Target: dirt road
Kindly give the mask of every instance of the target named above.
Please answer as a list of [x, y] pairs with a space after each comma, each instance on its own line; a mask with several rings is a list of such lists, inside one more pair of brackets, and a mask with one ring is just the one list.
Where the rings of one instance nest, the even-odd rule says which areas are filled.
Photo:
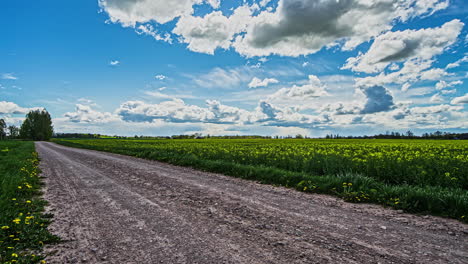
[[307, 194], [284, 188], [269, 186], [230, 177], [114, 154], [64, 147], [52, 143], [38, 142], [36, 146], [41, 158], [41, 168], [46, 179], [46, 198], [50, 203], [49, 209], [56, 216], [50, 230], [64, 239], [64, 243], [47, 249], [53, 255], [47, 258], [48, 263], [291, 263], [468, 263], [468, 226], [453, 220], [431, 217], [409, 215], [378, 206], [346, 203], [334, 197]]

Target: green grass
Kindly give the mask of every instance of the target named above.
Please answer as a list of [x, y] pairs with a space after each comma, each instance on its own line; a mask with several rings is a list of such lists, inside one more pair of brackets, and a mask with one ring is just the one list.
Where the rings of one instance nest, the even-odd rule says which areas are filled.
[[50, 234], [46, 229], [50, 221], [51, 215], [44, 215], [43, 210], [46, 203], [40, 196], [40, 191], [42, 184], [39, 175], [37, 154], [34, 149], [34, 142], [18, 141], [0, 141], [0, 243], [0, 263], [44, 263], [44, 258], [41, 254], [43, 245], [47, 243], [57, 242], [58, 238]]
[[212, 140], [101, 140], [53, 140], [58, 143], [69, 146], [99, 150], [161, 161], [261, 182], [295, 188], [299, 191], [330, 194], [338, 196], [350, 202], [376, 203], [414, 213], [430, 214], [454, 218], [466, 222], [468, 214], [468, 146], [467, 142], [457, 141], [390, 140]]

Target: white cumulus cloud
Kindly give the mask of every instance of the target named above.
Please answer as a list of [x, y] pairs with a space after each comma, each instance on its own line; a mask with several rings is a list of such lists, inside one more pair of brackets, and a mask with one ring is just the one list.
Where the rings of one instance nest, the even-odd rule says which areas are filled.
[[205, 17], [185, 16], [181, 17], [173, 31], [173, 33], [181, 36], [183, 42], [188, 44], [188, 49], [196, 52], [214, 54], [214, 51], [218, 48], [229, 49], [232, 40], [235, 34], [245, 31], [247, 24], [250, 20], [252, 12], [248, 6], [242, 6], [237, 8], [230, 17], [224, 16], [221, 11], [215, 11], [204, 16]]
[[437, 84], [436, 82], [436, 87], [435, 85], [436, 90], [442, 90], [449, 87], [452, 87], [463, 84], [463, 81], [459, 80], [454, 81], [447, 83], [446, 81], [442, 80], [440, 80]]
[[294, 85], [288, 88], [282, 88], [273, 94], [268, 97], [268, 101], [290, 101], [305, 100], [319, 97], [328, 95], [326, 90], [326, 86], [322, 83], [318, 77], [314, 75], [309, 75], [309, 78], [304, 85]]
[[148, 35], [154, 38], [155, 40], [167, 42], [171, 44], [173, 43], [173, 38], [172, 40], [171, 34], [167, 33], [167, 32], [162, 34], [157, 31], [151, 24], [144, 24], [137, 27], [136, 26], [135, 32], [140, 35]]
[[158, 80], [162, 80], [160, 81], [167, 79], [167, 76], [160, 74], [156, 75], [153, 77]]
[[444, 76], [449, 74], [442, 69], [438, 68], [430, 69], [434, 61], [432, 60], [424, 60], [412, 59], [405, 62], [400, 70], [388, 73], [382, 72], [380, 74], [373, 76], [369, 76], [361, 78], [356, 78], [356, 84], [359, 86], [365, 85], [368, 86], [377, 85], [381, 85], [393, 83], [400, 84], [405, 84], [404, 87], [409, 88], [411, 84], [417, 82], [421, 80], [437, 80]]
[[157, 120], [162, 120], [167, 122], [180, 123], [202, 123], [225, 124], [238, 124], [251, 123], [255, 121], [253, 114], [245, 110], [236, 107], [226, 106], [215, 100], [207, 100], [206, 103], [207, 107], [201, 107], [199, 106], [186, 104], [183, 100], [176, 98], [171, 98], [171, 100], [165, 101], [158, 104], [152, 104], [139, 101], [129, 101], [122, 104], [116, 112], [124, 121], [131, 122], [153, 122]]
[[428, 60], [437, 55], [442, 53], [444, 49], [453, 44], [457, 39], [464, 25], [460, 20], [455, 19], [446, 23], [440, 27], [415, 30], [406, 30], [402, 31], [388, 32], [377, 37], [371, 46], [368, 52], [357, 57], [349, 58], [346, 64], [343, 68], [361, 72], [374, 73], [380, 72], [393, 62], [400, 62], [409, 59]]
[[451, 104], [468, 104], [468, 93], [463, 96], [457, 97], [455, 97], [451, 102]]
[[117, 116], [107, 112], [100, 112], [92, 108], [91, 105], [77, 104], [74, 112], [68, 112], [64, 114], [64, 117], [71, 122], [76, 123], [107, 123], [113, 121], [120, 120]]
[[455, 68], [460, 66], [460, 64], [467, 62], [468, 62], [468, 56], [465, 55], [465, 56], [458, 60], [452, 63], [450, 63], [446, 66], [446, 70], [447, 69]]
[[391, 110], [394, 106], [393, 97], [390, 93], [384, 86], [377, 86], [360, 87], [361, 91], [366, 95], [367, 99], [363, 109], [361, 111], [362, 114], [367, 114]]
[[431, 95], [430, 102], [433, 103], [440, 103], [444, 102], [444, 100], [442, 96], [438, 93], [434, 94], [432, 97]]
[[[163, 0], [99, 0], [99, 5], [109, 16], [111, 22], [116, 23], [120, 23], [124, 26], [134, 26], [138, 23], [144, 23], [154, 21], [163, 24], [171, 21], [178, 17], [185, 15], [189, 15], [193, 13], [193, 5], [203, 3], [203, 0], [173, 0], [169, 1]], [[213, 0], [209, 0], [208, 3], [215, 7], [219, 6], [219, 1]]]
[[256, 77], [254, 77], [250, 83], [248, 85], [249, 88], [253, 88], [264, 87], [268, 86], [270, 84], [275, 84], [280, 82], [276, 79], [272, 78], [266, 78], [262, 80]]
[[280, 0], [274, 13], [265, 11], [253, 18], [247, 29], [245, 36], [238, 36], [233, 46], [240, 53], [247, 56], [267, 56], [273, 54], [288, 56], [296, 56], [314, 53], [326, 46], [337, 45], [340, 41], [344, 41], [343, 49], [348, 50], [392, 28], [392, 22], [396, 20], [405, 21], [413, 17], [432, 13], [448, 6], [448, 1], [428, 0], [409, 0], [405, 1], [391, 0], [345, 0], [323, 1], [295, 0]]
[[33, 110], [32, 109], [26, 108], [21, 107], [16, 104], [12, 102], [2, 101], [0, 101], [0, 114], [4, 115], [7, 114], [24, 114], [28, 112], [29, 110]]
[[[222, 1], [216, 0], [99, 0], [100, 8], [109, 15], [109, 20], [114, 23], [119, 23], [126, 27], [132, 27], [137, 28], [137, 32], [151, 35], [159, 40], [167, 41], [171, 40], [169, 33], [161, 35], [153, 28], [149, 28], [146, 24], [151, 23], [165, 24], [178, 18], [172, 33], [179, 36], [180, 41], [188, 44], [188, 48], [193, 51], [211, 54], [218, 48], [228, 49], [233, 46], [237, 52], [247, 57], [260, 56], [268, 56], [274, 54], [285, 56], [297, 56], [311, 54], [316, 52], [324, 47], [339, 45], [345, 50], [352, 50], [358, 45], [392, 29], [395, 22], [400, 21], [405, 22], [414, 17], [430, 15], [439, 10], [444, 9], [448, 6], [448, 0], [322, 0], [318, 1], [302, 0], [277, 0], [277, 8], [266, 7], [271, 1], [265, 0], [249, 5], [244, 0], [229, 17], [221, 11], [217, 11]], [[207, 4], [211, 6], [213, 10], [202, 17], [194, 16], [194, 5]]]

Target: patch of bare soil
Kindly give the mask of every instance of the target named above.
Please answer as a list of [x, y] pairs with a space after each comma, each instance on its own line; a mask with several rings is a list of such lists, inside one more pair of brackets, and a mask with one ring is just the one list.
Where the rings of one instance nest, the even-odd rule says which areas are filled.
[[46, 142], [38, 142], [36, 146], [41, 158], [41, 168], [46, 179], [46, 198], [50, 203], [49, 209], [55, 216], [50, 230], [65, 241], [46, 249], [51, 254], [47, 259], [48, 263], [289, 263], [468, 263], [468, 227], [458, 221], [429, 216], [411, 215], [373, 205], [346, 203], [335, 197], [302, 193], [289, 189], [265, 185], [212, 173], [207, 173], [157, 162], [101, 152], [70, 148]]

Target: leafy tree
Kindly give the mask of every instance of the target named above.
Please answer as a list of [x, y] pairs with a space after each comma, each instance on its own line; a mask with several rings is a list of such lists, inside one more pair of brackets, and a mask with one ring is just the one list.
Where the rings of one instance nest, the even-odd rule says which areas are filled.
[[410, 138], [414, 136], [414, 133], [409, 130], [406, 132], [406, 136]]
[[45, 110], [35, 110], [29, 112], [26, 116], [25, 120], [21, 126], [20, 131], [20, 137], [24, 139], [34, 140], [38, 140], [40, 141], [44, 140], [48, 140], [52, 137], [53, 133], [53, 128], [51, 118], [49, 113]]
[[19, 137], [20, 129], [17, 127], [13, 125], [9, 125], [11, 126], [8, 126], [9, 136], [10, 139], [15, 139]]
[[0, 140], [2, 140], [6, 138], [6, 124], [4, 120], [5, 119], [0, 119]]

